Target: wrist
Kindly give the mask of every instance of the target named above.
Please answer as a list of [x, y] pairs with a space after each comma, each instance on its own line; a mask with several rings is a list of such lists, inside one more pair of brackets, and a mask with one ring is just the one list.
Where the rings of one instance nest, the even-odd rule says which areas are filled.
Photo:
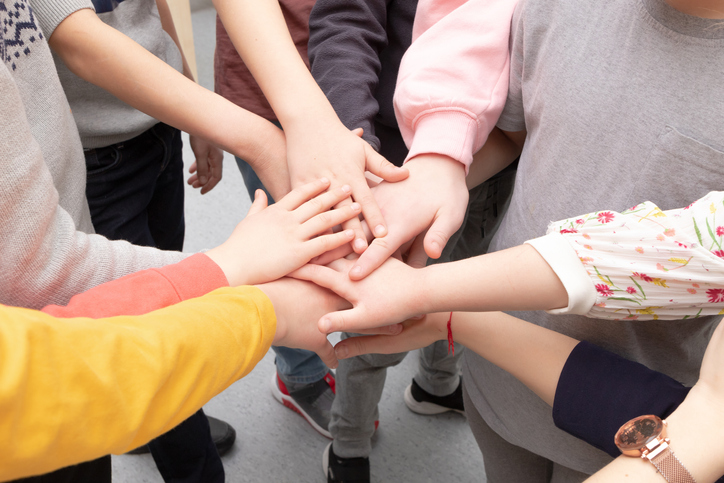
[[272, 345], [276, 345], [279, 341], [283, 341], [287, 333], [287, 327], [285, 321], [286, 320], [282, 313], [280, 301], [284, 294], [280, 294], [277, 285], [273, 282], [256, 285], [256, 287], [264, 293], [270, 301], [274, 308], [276, 324], [275, 329], [275, 333]]

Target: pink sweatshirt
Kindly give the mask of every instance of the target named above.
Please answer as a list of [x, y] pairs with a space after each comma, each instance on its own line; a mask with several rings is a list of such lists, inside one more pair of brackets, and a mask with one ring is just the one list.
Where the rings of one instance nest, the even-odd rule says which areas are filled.
[[497, 122], [506, 101], [509, 78], [509, 42], [511, 19], [518, 0], [419, 0], [413, 31], [413, 41], [401, 63], [394, 100], [396, 115], [403, 138], [410, 149], [407, 160], [417, 155], [429, 153], [446, 155], [463, 163], [467, 170], [472, 162], [472, 157], [483, 145]]

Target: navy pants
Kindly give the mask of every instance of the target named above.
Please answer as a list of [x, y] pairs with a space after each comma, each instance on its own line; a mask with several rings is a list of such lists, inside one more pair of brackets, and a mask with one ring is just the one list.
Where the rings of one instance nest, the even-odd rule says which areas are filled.
[[[182, 250], [185, 226], [184, 215], [184, 191], [182, 145], [180, 131], [160, 123], [135, 138], [111, 146], [86, 151], [87, 179], [86, 191], [94, 227], [97, 233], [114, 240], [122, 239], [137, 245], [151, 246], [166, 250]], [[223, 465], [211, 437], [208, 422], [202, 409], [192, 416], [172, 430], [149, 443], [149, 447], [159, 470], [165, 481], [177, 483], [224, 482]], [[67, 481], [111, 481], [109, 456], [64, 470], [77, 472], [79, 468], [98, 476], [91, 479], [76, 478]]]

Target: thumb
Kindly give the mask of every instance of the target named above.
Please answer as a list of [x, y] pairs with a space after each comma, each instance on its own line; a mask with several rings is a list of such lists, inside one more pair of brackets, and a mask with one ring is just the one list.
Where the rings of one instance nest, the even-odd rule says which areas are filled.
[[247, 216], [255, 214], [265, 209], [268, 205], [268, 200], [265, 192], [258, 188], [255, 192], [255, 197], [253, 202], [247, 214]]
[[364, 133], [364, 129], [362, 128], [356, 128], [350, 131], [352, 132], [352, 133], [359, 137], [362, 137]]
[[414, 268], [423, 268], [426, 266], [428, 258], [424, 248], [424, 241], [425, 237], [421, 236], [417, 236], [414, 240], [410, 249], [407, 256], [406, 263], [410, 266]]
[[409, 169], [402, 167], [398, 167], [391, 163], [384, 157], [375, 151], [368, 143], [364, 143], [364, 147], [366, 160], [366, 169], [375, 175], [389, 182], [397, 182], [406, 179], [409, 175]]
[[424, 249], [428, 256], [434, 259], [438, 259], [441, 256], [442, 252], [451, 236], [459, 229], [462, 224], [463, 219], [460, 217], [454, 217], [448, 214], [442, 214], [436, 218], [425, 236], [424, 243]]

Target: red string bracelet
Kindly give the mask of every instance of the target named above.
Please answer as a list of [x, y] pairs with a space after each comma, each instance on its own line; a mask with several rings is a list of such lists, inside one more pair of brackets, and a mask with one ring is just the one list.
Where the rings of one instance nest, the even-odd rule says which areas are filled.
[[453, 312], [451, 310], [449, 318], [447, 322], [448, 340], [448, 354], [452, 353], [453, 357], [454, 355], [454, 351], [455, 351], [452, 331], [451, 326], [452, 316]]

